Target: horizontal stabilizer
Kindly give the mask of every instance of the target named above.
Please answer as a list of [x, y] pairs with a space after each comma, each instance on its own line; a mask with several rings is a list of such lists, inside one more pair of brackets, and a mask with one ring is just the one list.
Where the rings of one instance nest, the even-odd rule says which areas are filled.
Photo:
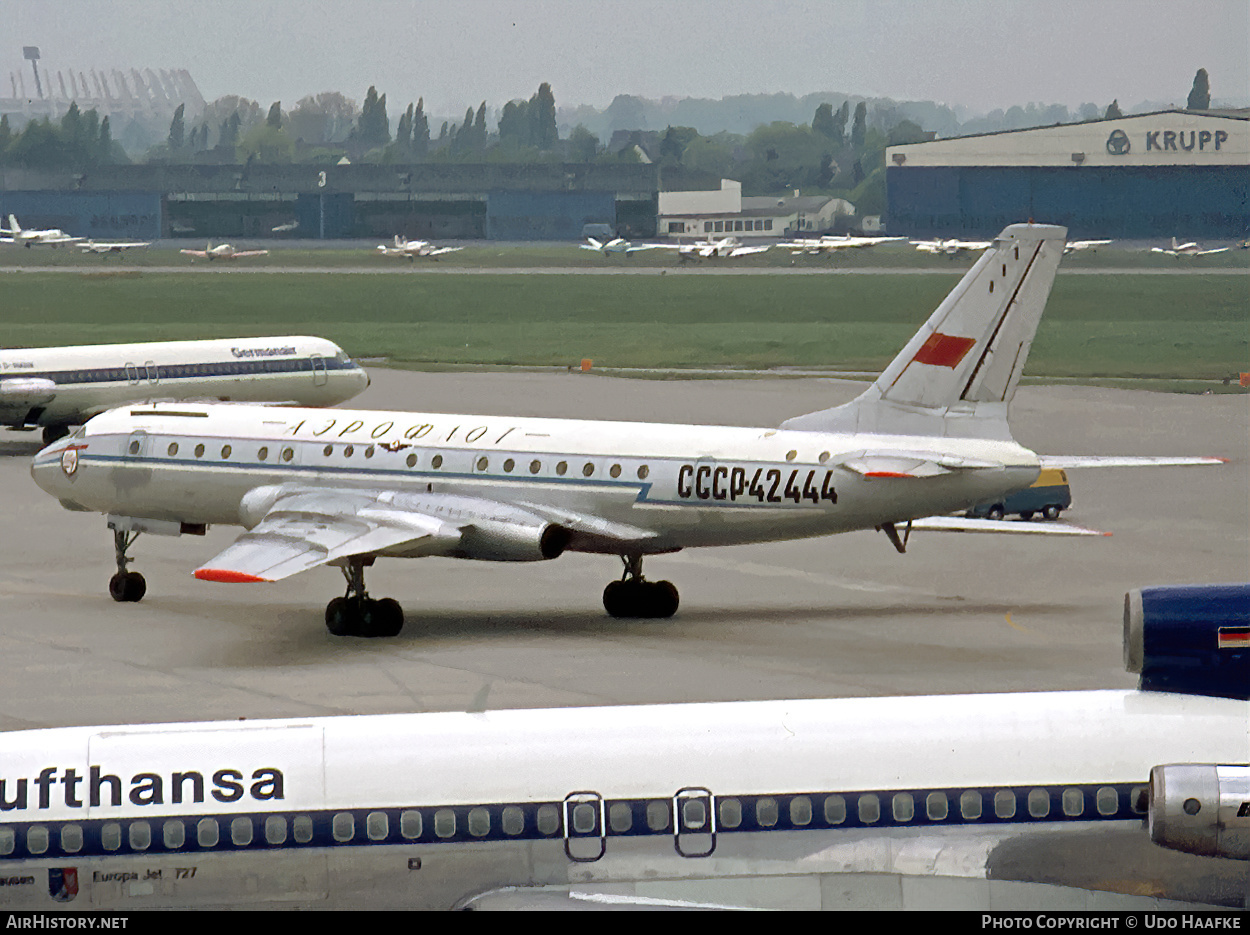
[[830, 463], [866, 477], [930, 477], [957, 471], [981, 469], [1002, 469], [1001, 463], [933, 452], [888, 451], [880, 452], [863, 451], [848, 454]]
[[969, 518], [958, 516], [938, 516], [916, 520], [911, 523], [912, 529], [943, 532], [957, 532], [1075, 536], [1111, 536], [1113, 533], [1057, 522], [1011, 521]]
[[1228, 463], [1228, 458], [1197, 456], [1192, 457], [1146, 456], [1054, 456], [1040, 455], [1041, 468], [1064, 469], [1103, 467], [1178, 466], [1214, 465]]

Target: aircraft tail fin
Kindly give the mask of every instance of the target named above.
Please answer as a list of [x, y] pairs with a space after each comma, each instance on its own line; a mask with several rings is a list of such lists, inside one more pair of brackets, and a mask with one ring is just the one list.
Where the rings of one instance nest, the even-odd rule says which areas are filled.
[[781, 425], [787, 429], [915, 435], [1010, 438], [1006, 415], [1053, 283], [1067, 235], [1066, 227], [1017, 223], [1002, 232], [868, 390], [848, 404], [789, 419]]
[[13, 214], [9, 214], [8, 216], [11, 232], [15, 235], [21, 233], [22, 229]]

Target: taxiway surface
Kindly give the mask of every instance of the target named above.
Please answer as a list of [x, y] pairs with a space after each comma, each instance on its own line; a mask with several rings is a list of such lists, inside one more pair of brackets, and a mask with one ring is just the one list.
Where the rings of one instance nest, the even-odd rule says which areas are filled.
[[[1044, 454], [1223, 455], [1233, 461], [1220, 467], [1072, 470], [1073, 522], [1114, 532], [1111, 538], [1056, 539], [916, 532], [905, 556], [897, 554], [882, 534], [864, 532], [806, 541], [690, 551], [647, 559], [647, 577], [671, 579], [681, 590], [681, 610], [668, 621], [617, 621], [602, 612], [601, 590], [621, 570], [616, 558], [567, 554], [552, 562], [510, 565], [442, 559], [382, 560], [367, 575], [371, 594], [399, 599], [408, 620], [398, 639], [332, 638], [322, 623], [324, 604], [344, 587], [339, 571], [326, 567], [271, 585], [225, 585], [196, 581], [190, 571], [230, 543], [239, 530], [220, 526], [203, 538], [140, 538], [132, 552], [149, 594], [140, 604], [114, 604], [105, 587], [114, 567], [111, 536], [101, 516], [67, 512], [32, 483], [28, 462], [39, 446], [35, 435], [0, 431], [0, 685], [0, 730], [63, 725], [676, 701], [1131, 687], [1120, 658], [1122, 599], [1126, 589], [1155, 584], [1245, 580], [1250, 562], [1250, 471], [1247, 397], [1178, 395], [1071, 387], [1023, 387], [1016, 394], [1012, 422], [1018, 440]], [[767, 426], [851, 398], [863, 384], [829, 379], [635, 380], [576, 373], [415, 373], [374, 369], [372, 386], [353, 407]]]

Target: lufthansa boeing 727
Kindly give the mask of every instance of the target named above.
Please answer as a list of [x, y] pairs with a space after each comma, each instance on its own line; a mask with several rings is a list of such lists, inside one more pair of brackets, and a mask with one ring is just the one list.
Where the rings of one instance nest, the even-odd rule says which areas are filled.
[[1162, 909], [1178, 900], [1242, 908], [1250, 848], [1248, 585], [1141, 589], [1126, 600], [1125, 655], [1141, 678], [1138, 690], [793, 700], [378, 715], [57, 728], [0, 733], [0, 910], [226, 907], [355, 908], [959, 908]]
[[[902, 553], [913, 520], [964, 510], [1029, 485], [1039, 476], [1039, 456], [1012, 440], [1006, 415], [1063, 252], [1065, 229], [1052, 226], [1014, 225], [1006, 228], [871, 387], [851, 403], [787, 420], [779, 428], [743, 428], [378, 411], [332, 411], [210, 406], [128, 406], [97, 417], [72, 437], [41, 451], [31, 468], [36, 483], [70, 509], [108, 514], [118, 564], [109, 589], [115, 600], [139, 600], [147, 585], [129, 566], [128, 547], [138, 534], [202, 533], [208, 524], [241, 525], [248, 531], [194, 572], [201, 580], [230, 583], [275, 581], [327, 563], [342, 568], [348, 589], [326, 607], [326, 625], [333, 634], [394, 635], [402, 628], [403, 612], [394, 600], [368, 597], [363, 570], [379, 556], [438, 556], [495, 561], [541, 561], [572, 551], [620, 556], [624, 574], [604, 589], [603, 604], [611, 617], [670, 617], [679, 607], [674, 584], [643, 578], [643, 558], [688, 548], [785, 540], [876, 528]], [[1015, 532], [1041, 531], [1042, 524], [991, 524]], [[950, 517], [944, 528], [974, 528], [980, 521]]]
[[334, 343], [314, 336], [270, 337], [15, 349], [0, 350], [0, 424], [18, 428], [42, 427], [45, 444], [57, 439], [92, 416], [116, 406], [154, 401], [203, 400], [288, 403], [306, 406], [330, 406], [352, 398], [368, 386], [368, 375]]

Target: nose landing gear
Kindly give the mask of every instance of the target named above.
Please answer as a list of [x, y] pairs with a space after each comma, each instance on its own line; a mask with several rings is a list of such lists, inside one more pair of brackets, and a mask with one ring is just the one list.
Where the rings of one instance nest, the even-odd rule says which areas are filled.
[[405, 618], [398, 602], [389, 598], [377, 600], [369, 598], [364, 583], [364, 565], [373, 563], [372, 557], [357, 557], [348, 558], [341, 568], [347, 583], [346, 596], [331, 600], [326, 608], [325, 617], [326, 626], [330, 633], [337, 636], [387, 637], [399, 635]]
[[119, 602], [139, 602], [146, 592], [146, 582], [142, 575], [136, 572], [128, 571], [129, 558], [126, 553], [129, 547], [139, 537], [139, 532], [120, 529], [113, 529], [116, 560], [118, 571], [109, 581], [109, 593], [113, 600]]
[[637, 618], [658, 619], [672, 617], [679, 607], [679, 596], [676, 587], [669, 581], [648, 582], [642, 576], [642, 554], [621, 556], [625, 569], [621, 579], [608, 584], [603, 591], [603, 603], [608, 615], [617, 618]]

